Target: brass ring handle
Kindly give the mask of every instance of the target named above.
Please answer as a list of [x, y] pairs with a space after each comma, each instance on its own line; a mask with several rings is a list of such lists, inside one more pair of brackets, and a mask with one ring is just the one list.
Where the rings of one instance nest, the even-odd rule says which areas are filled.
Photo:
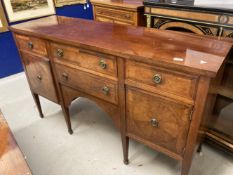
[[104, 95], [109, 95], [109, 93], [110, 89], [106, 86], [105, 85], [102, 89]]
[[30, 40], [27, 44], [29, 49], [33, 49], [33, 47], [34, 47], [32, 42]]
[[107, 64], [106, 63], [102, 58], [99, 63], [99, 65], [102, 69], [106, 69], [107, 68]]
[[125, 18], [128, 18], [129, 20], [130, 16], [129, 14], [125, 14]]
[[69, 77], [67, 73], [63, 73], [62, 76], [65, 80], [68, 80]]
[[152, 126], [158, 128], [159, 124], [160, 123], [156, 120], [158, 119], [151, 119], [150, 122]]
[[61, 58], [62, 57], [64, 56], [64, 53], [62, 49], [57, 49], [56, 54], [57, 52], [57, 56]]
[[41, 75], [37, 75], [37, 79], [41, 81], [42, 80], [42, 76]]
[[159, 84], [162, 82], [162, 76], [159, 74], [155, 74], [153, 77], [153, 79], [154, 83]]

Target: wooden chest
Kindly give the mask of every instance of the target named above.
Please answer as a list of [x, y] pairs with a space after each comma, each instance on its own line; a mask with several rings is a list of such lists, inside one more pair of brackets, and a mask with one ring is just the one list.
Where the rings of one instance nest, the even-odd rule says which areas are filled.
[[93, 6], [93, 11], [94, 19], [97, 21], [106, 22], [110, 22], [120, 24], [130, 25], [141, 26], [146, 26], [146, 19], [144, 15], [144, 7], [142, 3], [142, 0], [91, 0], [91, 2]]

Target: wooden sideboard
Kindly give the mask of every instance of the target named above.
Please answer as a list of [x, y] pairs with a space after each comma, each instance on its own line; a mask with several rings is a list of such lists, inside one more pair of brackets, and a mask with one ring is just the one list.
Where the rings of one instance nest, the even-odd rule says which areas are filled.
[[20, 150], [8, 125], [0, 110], [0, 142], [1, 140], [0, 147], [0, 174], [3, 175], [32, 175], [32, 174], [25, 160], [25, 157]]
[[61, 105], [69, 132], [72, 133], [69, 112], [69, 107], [74, 99], [81, 97], [85, 97], [95, 102], [107, 112], [121, 132], [124, 159], [124, 163], [128, 165], [128, 152], [129, 138], [145, 144], [154, 149], [182, 162], [182, 175], [187, 175], [189, 170], [197, 142], [198, 132], [211, 79], [215, 77], [233, 45], [220, 40], [199, 36], [140, 27], [130, 26], [57, 16], [49, 17], [15, 25], [9, 28], [13, 32], [24, 66], [33, 95], [41, 113], [40, 107], [37, 95], [41, 95]]
[[[231, 6], [222, 0], [222, 4], [213, 5], [212, 1], [203, 1], [203, 2], [192, 0], [187, 1], [183, 0], [178, 1], [148, 0], [144, 0], [145, 8], [145, 13], [147, 17], [147, 27], [170, 30], [175, 30], [210, 36], [219, 36], [228, 38], [228, 41], [233, 43], [233, 39], [230, 41], [233, 36], [233, 2]], [[212, 84], [212, 91], [209, 92], [208, 105], [205, 113], [207, 129], [204, 133], [208, 142], [233, 155], [233, 115], [232, 117], [233, 109], [233, 54], [230, 55], [226, 63], [222, 75], [219, 79], [218, 83], [214, 82]]]
[[93, 10], [94, 20], [104, 22], [109, 22], [128, 25], [142, 26], [146, 26], [146, 19], [144, 15], [144, 7], [142, 3], [142, 0], [91, 0], [91, 2], [93, 6]]

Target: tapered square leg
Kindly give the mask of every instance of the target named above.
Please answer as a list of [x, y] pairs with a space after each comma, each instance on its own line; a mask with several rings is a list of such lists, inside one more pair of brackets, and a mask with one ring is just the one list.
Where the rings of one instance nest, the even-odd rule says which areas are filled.
[[43, 115], [41, 106], [38, 94], [32, 93], [33, 98], [37, 107], [39, 114], [41, 118], [44, 118], [44, 115]]
[[68, 130], [69, 134], [73, 134], [73, 132], [71, 124], [70, 117], [69, 108], [63, 105], [61, 105], [64, 116]]
[[129, 145], [129, 137], [125, 136], [122, 136], [122, 142], [123, 150], [123, 154], [124, 160], [123, 161], [125, 165], [128, 165], [129, 163], [128, 157]]

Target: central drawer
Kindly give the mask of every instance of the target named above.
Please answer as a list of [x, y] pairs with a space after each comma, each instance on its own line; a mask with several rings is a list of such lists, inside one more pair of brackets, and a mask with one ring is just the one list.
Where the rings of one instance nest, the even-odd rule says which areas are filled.
[[112, 103], [114, 104], [118, 104], [118, 93], [117, 82], [106, 79], [103, 79], [95, 75], [82, 71], [62, 65], [58, 64], [55, 64], [55, 66], [59, 82], [63, 84], [64, 85], [69, 86], [73, 88], [75, 88], [83, 92], [99, 98]]
[[51, 47], [52, 57], [54, 58], [55, 62], [62, 62], [66, 63], [69, 62], [78, 66], [84, 68], [88, 71], [92, 71], [93, 73], [97, 72], [109, 75], [115, 77], [117, 77], [117, 69], [116, 58], [113, 56], [107, 54], [103, 54], [96, 52], [82, 49], [75, 47], [59, 44], [55, 43], [51, 43]]
[[165, 148], [165, 153], [168, 151], [180, 155], [182, 155], [185, 146], [190, 124], [190, 117], [192, 106], [187, 106], [170, 99], [158, 96], [142, 91], [132, 88], [128, 87], [126, 94], [126, 100], [127, 122], [127, 133], [138, 138], [138, 140], [143, 140], [155, 145], [160, 148]]

